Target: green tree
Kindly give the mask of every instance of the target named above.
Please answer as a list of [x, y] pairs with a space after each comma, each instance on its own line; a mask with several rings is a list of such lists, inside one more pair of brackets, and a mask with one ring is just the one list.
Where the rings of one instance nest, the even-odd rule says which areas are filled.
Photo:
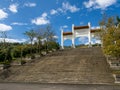
[[111, 18], [107, 18], [109, 19], [105, 22], [104, 23], [102, 26], [104, 28], [100, 29], [103, 30], [104, 33], [102, 34], [103, 48], [104, 53], [108, 55], [114, 56], [119, 58], [120, 56], [120, 27], [119, 23], [116, 27], [115, 23], [116, 19], [113, 17], [109, 17]]
[[115, 24], [120, 24], [120, 17], [118, 16], [116, 17], [117, 23]]

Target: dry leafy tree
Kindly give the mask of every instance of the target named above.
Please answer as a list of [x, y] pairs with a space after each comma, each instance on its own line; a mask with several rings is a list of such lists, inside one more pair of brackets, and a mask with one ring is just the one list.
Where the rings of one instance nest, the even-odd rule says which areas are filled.
[[[49, 41], [50, 42], [55, 42], [55, 38], [54, 37], [55, 35], [53, 30], [51, 26], [52, 25], [47, 25], [45, 26], [40, 28], [36, 30], [25, 31], [27, 32], [23, 33], [27, 36], [28, 36], [29, 39], [31, 43], [31, 55], [32, 55], [33, 41], [36, 45], [33, 46], [38, 50], [36, 50], [41, 56], [41, 50], [43, 47], [42, 46], [42, 42], [44, 42], [44, 46], [46, 47], [44, 47], [47, 53], [49, 47], [50, 47]], [[34, 42], [34, 39], [36, 39], [36, 42]]]
[[34, 30], [29, 30], [31, 31], [27, 31], [24, 33], [27, 37], [28, 36], [29, 39], [31, 44], [31, 57], [32, 55], [33, 44], [33, 40], [34, 40], [36, 34], [35, 34]]
[[35, 36], [37, 40], [36, 44], [37, 42], [37, 48], [38, 54], [42, 55], [41, 54], [42, 44], [42, 40], [44, 37], [44, 31], [43, 33], [44, 29], [45, 28], [40, 28], [36, 30], [35, 31]]
[[49, 46], [50, 48], [49, 42], [55, 42], [55, 37], [54, 39], [55, 34], [52, 27], [50, 26], [52, 25], [48, 25], [45, 27], [44, 36], [45, 40], [46, 38], [45, 43], [46, 47], [46, 51], [47, 53]]

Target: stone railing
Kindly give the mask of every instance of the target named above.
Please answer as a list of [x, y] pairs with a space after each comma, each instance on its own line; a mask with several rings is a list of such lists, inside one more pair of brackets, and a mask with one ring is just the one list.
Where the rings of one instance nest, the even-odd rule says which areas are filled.
[[[108, 65], [109, 63], [110, 68], [112, 71], [113, 76], [115, 80], [115, 83], [120, 83], [120, 59], [118, 59], [118, 58], [107, 55], [106, 54], [106, 58]], [[116, 73], [117, 72], [119, 73]]]

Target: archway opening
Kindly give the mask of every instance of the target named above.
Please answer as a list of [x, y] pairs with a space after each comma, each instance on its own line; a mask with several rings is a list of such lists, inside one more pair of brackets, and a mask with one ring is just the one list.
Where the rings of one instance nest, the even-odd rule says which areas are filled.
[[88, 44], [88, 37], [82, 36], [75, 38], [75, 43], [76, 47], [84, 47], [88, 46], [89, 42]]
[[64, 41], [64, 48], [71, 48], [72, 44], [72, 40], [68, 39], [67, 39], [65, 40]]

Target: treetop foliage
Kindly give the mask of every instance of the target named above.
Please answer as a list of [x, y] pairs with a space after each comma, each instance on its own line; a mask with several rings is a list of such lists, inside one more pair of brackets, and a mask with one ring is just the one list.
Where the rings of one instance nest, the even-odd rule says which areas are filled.
[[[102, 23], [101, 26], [101, 30], [103, 33], [102, 34], [101, 41], [102, 39], [103, 49], [104, 53], [108, 55], [114, 56], [119, 58], [120, 56], [120, 20], [119, 22], [120, 18], [119, 17], [113, 18], [115, 17], [110, 17], [105, 21], [100, 22]], [[117, 26], [116, 24], [117, 22]]]

